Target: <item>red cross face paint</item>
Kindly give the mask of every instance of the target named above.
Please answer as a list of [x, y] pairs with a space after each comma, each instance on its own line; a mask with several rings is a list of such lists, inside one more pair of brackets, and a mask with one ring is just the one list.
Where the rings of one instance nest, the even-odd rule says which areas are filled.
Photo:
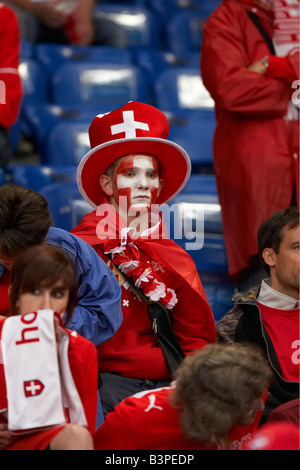
[[124, 157], [115, 170], [114, 181], [114, 196], [117, 203], [120, 204], [120, 198], [122, 195], [122, 200], [126, 200], [128, 209], [141, 210], [150, 209], [151, 204], [154, 204], [158, 195], [159, 189], [159, 173], [157, 161], [154, 157], [145, 155], [129, 155]]

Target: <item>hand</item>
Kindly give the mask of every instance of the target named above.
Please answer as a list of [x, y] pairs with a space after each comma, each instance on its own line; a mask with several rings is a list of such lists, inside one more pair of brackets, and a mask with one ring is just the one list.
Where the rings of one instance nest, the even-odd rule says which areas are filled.
[[0, 449], [4, 449], [10, 445], [12, 445], [15, 441], [17, 439], [8, 429], [8, 427], [6, 423], [0, 423]]
[[267, 69], [264, 63], [263, 64], [263, 59], [261, 59], [251, 64], [248, 68], [248, 70], [258, 73], [262, 75], [265, 75], [266, 73], [266, 69]]
[[62, 11], [61, 12], [57, 6], [59, 0], [50, 0], [45, 2], [41, 1], [32, 2], [32, 13], [43, 23], [47, 26], [51, 28], [61, 28], [66, 23], [68, 15]]

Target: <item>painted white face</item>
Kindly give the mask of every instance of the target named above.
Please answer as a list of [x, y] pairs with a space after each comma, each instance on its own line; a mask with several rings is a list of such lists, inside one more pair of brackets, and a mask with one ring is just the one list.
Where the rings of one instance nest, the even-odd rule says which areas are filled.
[[115, 170], [114, 181], [114, 194], [116, 200], [119, 204], [120, 196], [125, 196], [126, 198], [128, 207], [137, 209], [140, 208], [150, 208], [151, 204], [154, 204], [159, 193], [160, 186], [157, 161], [154, 157], [145, 155], [129, 155], [124, 157]]

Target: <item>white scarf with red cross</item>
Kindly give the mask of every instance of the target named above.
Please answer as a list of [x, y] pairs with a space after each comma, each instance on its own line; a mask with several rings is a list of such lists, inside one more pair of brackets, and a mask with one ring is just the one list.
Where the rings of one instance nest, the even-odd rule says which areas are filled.
[[8, 429], [16, 433], [36, 431], [47, 427], [63, 425], [70, 422], [85, 426], [87, 423], [82, 403], [73, 379], [69, 363], [68, 352], [70, 338], [66, 330], [60, 327], [61, 337], [58, 347], [55, 336], [54, 321], [55, 313], [51, 310], [41, 310], [20, 316], [11, 316], [4, 322], [1, 339], [7, 396]]

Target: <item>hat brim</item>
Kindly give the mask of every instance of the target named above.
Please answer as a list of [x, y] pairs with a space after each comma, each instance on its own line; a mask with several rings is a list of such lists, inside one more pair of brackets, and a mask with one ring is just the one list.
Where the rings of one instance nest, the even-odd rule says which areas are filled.
[[164, 139], [154, 138], [137, 137], [133, 139], [124, 138], [102, 144], [92, 149], [83, 157], [78, 166], [77, 171], [77, 185], [83, 197], [92, 207], [97, 208], [103, 201], [105, 195], [100, 185], [100, 176], [104, 174], [108, 167], [119, 158], [131, 154], [149, 154], [156, 157], [160, 166], [160, 177], [164, 182], [156, 204], [163, 205], [171, 200], [182, 190], [190, 176], [191, 170], [191, 164], [190, 159], [186, 151], [176, 143]]

